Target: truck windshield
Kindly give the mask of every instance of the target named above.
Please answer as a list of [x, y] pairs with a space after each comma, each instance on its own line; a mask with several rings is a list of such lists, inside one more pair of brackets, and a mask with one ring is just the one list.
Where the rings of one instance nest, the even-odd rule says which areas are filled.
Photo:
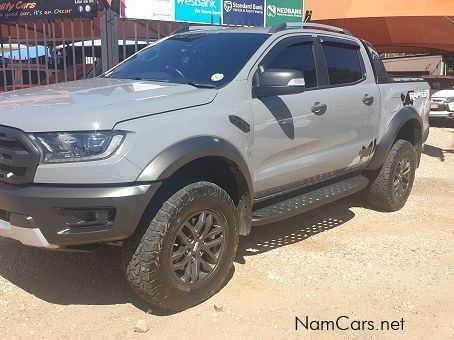
[[205, 32], [203, 33], [192, 33], [180, 34], [163, 40], [139, 52], [126, 61], [106, 73], [104, 77], [123, 79], [145, 80], [187, 84], [198, 87], [220, 87], [233, 80], [251, 57], [269, 36], [268, 34], [254, 33], [221, 33]]

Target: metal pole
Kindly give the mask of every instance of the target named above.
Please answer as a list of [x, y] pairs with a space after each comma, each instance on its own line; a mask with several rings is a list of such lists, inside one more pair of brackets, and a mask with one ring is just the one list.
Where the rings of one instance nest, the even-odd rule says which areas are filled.
[[34, 34], [35, 46], [36, 59], [37, 73], [38, 84], [41, 85], [40, 63], [39, 50], [38, 45], [37, 28], [36, 23], [37, 22], [33, 21]]
[[101, 40], [102, 62], [102, 68], [103, 72], [105, 72], [117, 64], [119, 59], [118, 32], [118, 14], [114, 12], [111, 8], [108, 8], [103, 10], [101, 17]]
[[[2, 68], [3, 79], [5, 91], [8, 91], [7, 81], [6, 72], [6, 64], [4, 54], [4, 49], [3, 38], [1, 38], [3, 35], [3, 27], [4, 26], [0, 25], [0, 44], [1, 48], [2, 66], [1, 64]], [[10, 56], [11, 58], [11, 55]]]
[[[9, 45], [10, 57], [12, 56], [13, 52], [11, 39], [12, 35], [11, 31], [11, 27], [12, 26], [8, 25], [8, 29]], [[15, 76], [16, 78], [15, 70], [11, 69], [12, 82], [13, 90], [16, 90], [16, 81]], [[18, 47], [20, 47], [19, 45]]]
[[45, 61], [46, 79], [46, 84], [49, 85], [49, 62], [48, 49], [49, 47], [47, 45], [47, 30], [46, 28], [47, 24], [44, 20], [43, 23], [43, 46], [45, 46]]
[[20, 36], [19, 26], [16, 22], [16, 32], [18, 48], [19, 66], [20, 79], [21, 83], [21, 88], [23, 88], [24, 84], [22, 64], [21, 48], [20, 47], [21, 43]]
[[81, 35], [82, 39], [81, 38], [82, 46], [82, 56], [83, 74], [83, 79], [86, 79], [86, 69], [85, 44], [85, 37], [84, 28], [84, 24], [83, 20], [79, 20], [80, 24]]

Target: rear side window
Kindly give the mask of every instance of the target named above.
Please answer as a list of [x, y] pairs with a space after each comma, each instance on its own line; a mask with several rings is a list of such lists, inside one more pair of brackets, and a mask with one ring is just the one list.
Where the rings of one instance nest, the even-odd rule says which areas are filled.
[[359, 53], [359, 47], [351, 45], [334, 43], [324, 43], [323, 48], [327, 65], [330, 84], [333, 85], [342, 85], [355, 83], [363, 79], [363, 74], [362, 65]]
[[313, 88], [317, 87], [317, 77], [315, 61], [313, 50], [313, 42], [308, 42], [306, 43], [300, 43], [289, 46], [282, 51], [277, 57], [268, 64], [267, 69], [285, 69], [296, 70], [302, 72], [304, 76], [306, 84], [306, 88]]
[[369, 42], [365, 41], [365, 44], [372, 63], [376, 78], [377, 83], [380, 84], [389, 83], [390, 80], [385, 67], [378, 53], [374, 48]]

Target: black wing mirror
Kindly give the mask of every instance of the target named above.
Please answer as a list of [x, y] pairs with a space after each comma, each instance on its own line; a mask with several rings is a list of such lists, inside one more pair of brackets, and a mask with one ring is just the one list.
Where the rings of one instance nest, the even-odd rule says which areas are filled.
[[254, 97], [258, 98], [270, 96], [278, 96], [296, 94], [304, 92], [306, 89], [304, 76], [301, 71], [281, 69], [268, 69], [257, 76], [253, 89], [253, 93]]

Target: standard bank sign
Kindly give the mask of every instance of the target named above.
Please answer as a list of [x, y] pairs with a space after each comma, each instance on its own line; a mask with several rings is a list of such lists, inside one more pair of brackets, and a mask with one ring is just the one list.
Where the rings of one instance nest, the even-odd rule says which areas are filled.
[[224, 0], [223, 7], [223, 24], [234, 25], [257, 26], [264, 26], [264, 14], [265, 6], [263, 0]]

